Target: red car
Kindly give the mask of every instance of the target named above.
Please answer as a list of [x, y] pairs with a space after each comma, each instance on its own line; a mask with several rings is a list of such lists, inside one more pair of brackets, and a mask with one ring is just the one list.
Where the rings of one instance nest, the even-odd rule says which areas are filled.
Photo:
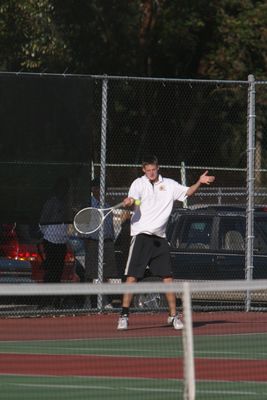
[[[34, 282], [42, 282], [45, 272], [43, 266], [42, 268], [43, 261], [41, 249], [41, 236], [38, 225], [18, 224], [15, 223], [11, 224], [0, 224], [0, 283], [11, 283]], [[69, 246], [65, 259], [65, 266], [62, 278], [62, 282], [67, 282], [78, 281], [77, 276], [75, 273], [75, 258], [72, 250]]]

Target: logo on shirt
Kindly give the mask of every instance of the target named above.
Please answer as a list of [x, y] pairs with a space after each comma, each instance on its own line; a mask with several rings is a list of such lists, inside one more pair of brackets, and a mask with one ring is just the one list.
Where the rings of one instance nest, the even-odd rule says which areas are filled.
[[160, 191], [166, 191], [166, 189], [164, 185], [160, 185], [159, 188]]

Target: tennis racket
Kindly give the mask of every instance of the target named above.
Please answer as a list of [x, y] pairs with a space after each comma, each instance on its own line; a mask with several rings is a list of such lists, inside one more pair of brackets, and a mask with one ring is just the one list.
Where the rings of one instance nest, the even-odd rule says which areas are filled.
[[110, 208], [100, 209], [92, 207], [83, 208], [75, 215], [74, 220], [74, 226], [77, 231], [82, 234], [90, 234], [96, 231], [101, 227], [104, 222], [105, 218], [114, 210], [119, 208], [124, 207], [124, 203], [122, 202]]

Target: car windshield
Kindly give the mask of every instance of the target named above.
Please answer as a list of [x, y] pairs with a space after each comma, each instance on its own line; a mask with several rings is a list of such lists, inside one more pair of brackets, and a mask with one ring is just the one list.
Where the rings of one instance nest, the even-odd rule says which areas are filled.
[[212, 219], [210, 218], [204, 220], [201, 218], [195, 217], [197, 218], [190, 218], [186, 225], [181, 237], [180, 245], [179, 247], [196, 248], [209, 248], [210, 244], [211, 236], [212, 223]]

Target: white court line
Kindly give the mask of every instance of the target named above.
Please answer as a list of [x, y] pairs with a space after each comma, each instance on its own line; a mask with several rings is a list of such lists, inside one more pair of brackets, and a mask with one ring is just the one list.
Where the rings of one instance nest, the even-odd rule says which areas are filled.
[[[247, 352], [227, 351], [215, 351], [217, 350], [211, 351], [206, 351], [204, 350], [200, 351], [196, 351], [194, 352], [195, 356], [200, 357], [201, 353], [203, 358], [205, 355], [211, 354], [215, 356], [218, 355], [243, 355], [241, 356], [247, 355], [251, 356], [251, 352]], [[262, 352], [258, 353], [253, 352], [253, 356], [257, 356], [258, 355], [263, 356], [267, 356], [267, 353]], [[251, 359], [254, 360], [254, 357]]]
[[260, 397], [262, 400], [262, 396], [266, 396], [267, 399], [267, 392], [257, 393], [258, 392], [244, 391], [225, 390], [217, 391], [219, 390], [197, 390], [197, 394], [201, 394], [210, 395], [208, 394], [215, 395], [220, 394], [225, 394], [225, 396], [231, 395], [232, 396], [239, 396], [238, 400], [240, 399], [240, 396], [253, 396], [253, 398], [254, 400], [256, 395], [256, 397]]
[[96, 341], [100, 341], [104, 340], [111, 341], [109, 340], [115, 341], [119, 341], [119, 342], [133, 339], [138, 340], [143, 339], [148, 340], [157, 338], [161, 339], [165, 339], [171, 338], [176, 339], [180, 336], [174, 335], [163, 336], [165, 335], [161, 336], [144, 336], [119, 337], [115, 337], [87, 338], [78, 338], [80, 339], [74, 338], [67, 339], [62, 338], [56, 339], [39, 339], [7, 340], [0, 341], [0, 344], [9, 343], [25, 343], [30, 342], [34, 343], [51, 342], [71, 342], [76, 341], [74, 342], [83, 341], [87, 342]]
[[[11, 343], [28, 343], [26, 342], [36, 343], [49, 342], [47, 343], [56, 342], [54, 343], [61, 342], [71, 342], [75, 341], [76, 342], [80, 341], [89, 342], [106, 340], [119, 341], [125, 341], [131, 339], [140, 340], [140, 336], [132, 336], [130, 337], [114, 337], [92, 338], [74, 338], [66, 339], [62, 338], [56, 339], [40, 339], [6, 340], [0, 340], [0, 344]], [[244, 336], [258, 336], [267, 335], [267, 331], [265, 332], [240, 333], [214, 334], [212, 335], [208, 334], [194, 335], [195, 340], [198, 340], [198, 338], [204, 338], [202, 337], [209, 338], [228, 337], [239, 336], [243, 337]], [[141, 339], [147, 340], [152, 339], [159, 338], [159, 340], [163, 338], [165, 339], [172, 338], [177, 339], [178, 335], [170, 335], [166, 336], [149, 336], [141, 337]]]
[[[94, 385], [82, 385], [44, 384], [38, 384], [16, 383], [13, 384], [10, 383], [6, 384], [10, 386], [29, 387], [39, 387], [55, 389], [55, 388], [64, 389], [71, 389], [82, 390], [86, 389], [105, 390], [111, 390], [115, 391], [119, 390], [126, 391], [124, 390], [139, 392], [148, 392], [155, 393], [153, 392], [172, 393], [181, 393], [182, 391], [177, 388], [175, 389], [165, 388], [167, 389], [153, 388], [145, 388], [117, 386], [116, 387], [112, 386]], [[197, 394], [214, 395], [221, 395], [222, 393], [226, 396], [230, 395], [233, 396], [245, 396], [253, 396], [253, 398], [265, 396], [267, 397], [267, 392], [258, 393], [253, 391], [227, 390], [197, 390]], [[212, 381], [213, 384], [221, 381]], [[4, 386], [1, 383], [0, 386]]]
[[89, 385], [71, 385], [65, 384], [67, 385], [61, 384], [37, 384], [17, 383], [13, 383], [15, 384], [8, 383], [9, 386], [31, 387], [41, 387], [55, 389], [55, 388], [70, 389], [82, 389], [80, 390], [86, 389], [107, 390], [113, 390], [115, 391], [120, 390], [124, 391], [125, 390], [133, 391], [148, 392], [164, 392], [173, 393], [180, 392], [182, 392], [176, 389], [165, 388], [167, 389], [153, 388], [145, 388], [117, 386]]
[[[62, 352], [54, 353], [45, 353], [46, 349], [51, 350], [51, 347], [43, 347], [41, 352], [34, 352], [30, 354], [37, 355], [42, 355], [46, 354], [55, 355], [83, 355], [87, 356], [93, 355], [106, 356], [110, 356], [115, 357], [121, 355], [105, 354], [101, 354], [91, 353], [88, 351], [101, 351], [101, 352], [109, 350], [102, 347], [98, 348], [94, 347], [79, 348], [75, 347], [59, 347]], [[196, 350], [194, 353], [196, 357], [205, 358], [206, 355], [214, 355], [215, 359], [217, 355], [230, 355], [234, 356], [243, 355], [241, 356], [247, 355], [251, 356], [250, 352], [224, 351], [216, 351]], [[127, 353], [140, 353], [144, 354], [144, 351], [143, 349], [130, 349], [112, 348], [112, 351], [120, 352], [122, 354]], [[18, 350], [10, 351], [6, 351], [0, 350], [0, 354], [24, 354], [25, 350], [29, 349], [32, 350], [32, 346], [23, 346], [23, 348]], [[160, 350], [152, 349], [150, 350], [146, 349], [145, 354], [151, 354], [154, 355], [160, 354], [163, 352]], [[264, 352], [256, 353], [254, 351], [253, 356], [258, 356], [258, 355], [267, 357], [267, 353]], [[170, 358], [177, 358], [175, 357], [181, 355], [184, 353], [178, 350], [175, 356]], [[173, 354], [173, 351], [167, 351], [162, 357], [166, 357], [168, 353]], [[89, 352], [79, 353], [85, 350]], [[75, 351], [71, 354], [69, 354], [70, 351]], [[64, 353], [65, 349], [69, 353]], [[133, 357], [131, 354], [129, 357]]]
[[[120, 349], [114, 349], [115, 351], [120, 352], [120, 354], [90, 353], [78, 353], [80, 352], [74, 353], [74, 352], [70, 354], [70, 350], [77, 350], [75, 347], [74, 349], [68, 348], [64, 348], [61, 350], [67, 350], [67, 352], [55, 353], [56, 352], [50, 353], [45, 352], [48, 349], [43, 349], [43, 352], [37, 351], [39, 352], [32, 352], [33, 349], [31, 347], [31, 353], [27, 354], [27, 355], [54, 356], [85, 356], [114, 357], [121, 357], [122, 355], [126, 356], [130, 358], [136, 358], [134, 357], [140, 358], [140, 355], [133, 355], [127, 354], [131, 352], [134, 353], [143, 353], [143, 359], [150, 356], [147, 354], [151, 354], [151, 358], [155, 357], [158, 353], [154, 350], [149, 351], [139, 350], [133, 350], [127, 349], [123, 351]], [[0, 350], [0, 354], [21, 354], [19, 355], [25, 354], [25, 350], [27, 350], [27, 346], [19, 351], [16, 351]], [[180, 352], [175, 355], [175, 357], [170, 357], [166, 353], [158, 358], [165, 358], [167, 357], [172, 358], [176, 358], [182, 356], [183, 352]], [[92, 348], [92, 350], [97, 351], [106, 351], [109, 349], [97, 348]], [[84, 348], [79, 350], [84, 351]], [[173, 355], [173, 352], [168, 352]]]

